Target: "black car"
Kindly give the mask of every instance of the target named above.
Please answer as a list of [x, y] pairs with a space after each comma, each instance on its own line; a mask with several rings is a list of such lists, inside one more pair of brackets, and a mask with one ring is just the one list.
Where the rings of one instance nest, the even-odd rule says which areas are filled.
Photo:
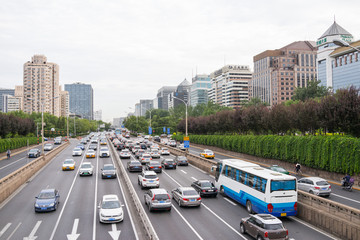
[[129, 161], [127, 164], [127, 168], [129, 172], [142, 172], [142, 165], [139, 161], [133, 160], [134, 161]]
[[116, 178], [117, 174], [116, 173], [116, 169], [113, 164], [104, 164], [103, 168], [101, 170], [101, 175], [103, 179], [106, 178]]
[[89, 149], [93, 149], [95, 152], [97, 149], [97, 144], [90, 144]]
[[118, 150], [122, 150], [125, 149], [125, 144], [121, 143], [118, 143], [116, 146], [117, 151]]
[[190, 185], [200, 194], [201, 197], [207, 196], [216, 197], [218, 192], [217, 188], [214, 185], [210, 180], [199, 180], [194, 182]]
[[162, 171], [162, 167], [160, 163], [156, 161], [150, 161], [150, 162], [146, 164], [145, 168], [147, 169], [145, 170], [152, 171], [153, 171], [157, 173], [161, 173]]
[[175, 159], [176, 164], [179, 166], [188, 166], [189, 163], [188, 162], [187, 158], [184, 156], [176, 156]]
[[161, 164], [164, 169], [170, 169], [168, 168], [175, 169], [176, 169], [176, 162], [171, 159], [164, 159]]
[[146, 144], [145, 143], [141, 143], [140, 146], [141, 149], [146, 150], [147, 148]]
[[159, 142], [160, 142], [160, 137], [159, 136], [155, 136], [154, 139], [154, 141]]
[[28, 157], [31, 158], [36, 158], [40, 156], [41, 154], [40, 150], [35, 148], [36, 149], [31, 149], [28, 153]]

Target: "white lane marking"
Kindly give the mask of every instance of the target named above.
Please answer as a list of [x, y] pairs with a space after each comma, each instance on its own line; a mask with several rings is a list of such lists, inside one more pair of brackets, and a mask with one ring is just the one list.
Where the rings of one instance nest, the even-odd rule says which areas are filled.
[[306, 223], [303, 221], [299, 219], [292, 216], [289, 217], [289, 218], [302, 224], [322, 234], [332, 239], [336, 240], [338, 239], [325, 232], [310, 225], [311, 224]]
[[180, 216], [183, 220], [188, 226], [196, 235], [199, 239], [203, 240], [203, 239], [200, 235], [191, 225], [179, 211], [172, 203], [172, 208], [175, 209], [175, 210]]
[[242, 238], [246, 240], [246, 238], [244, 236], [231, 226], [224, 220], [220, 217], [208, 207], [203, 203], [201, 203], [202, 205], [203, 206], [215, 216], [227, 226], [237, 234], [242, 237]]
[[67, 234], [67, 239], [70, 240], [75, 240], [81, 235], [76, 233], [77, 231], [79, 220], [80, 219], [75, 219], [73, 225], [72, 231], [71, 234]]
[[21, 221], [9, 236], [6, 240], [10, 240], [13, 235], [20, 226], [22, 224]]
[[216, 178], [203, 170], [191, 164], [188, 165], [194, 168], [207, 175], [210, 177], [214, 178]]
[[0, 233], [0, 237], [5, 233], [12, 223], [7, 223], [3, 229], [2, 229]]
[[332, 193], [330, 194], [344, 199], [358, 203], [360, 203], [360, 201], [359, 201], [349, 198], [336, 194]]
[[197, 179], [193, 177], [190, 177], [195, 181], [197, 181]]
[[108, 232], [112, 238], [114, 240], [118, 240], [120, 236], [121, 232], [121, 230], [117, 230], [116, 225], [114, 222], [112, 225], [112, 231], [108, 231]]
[[183, 172], [185, 174], [186, 174], [188, 173], [183, 170], [180, 171]]
[[168, 174], [167, 174], [165, 170], [161, 171], [164, 173], [172, 180], [179, 186], [181, 186], [181, 184], [180, 184], [173, 178]]
[[237, 204], [225, 197], [223, 199], [230, 203], [231, 204], [235, 206], [237, 205]]
[[[62, 208], [55, 225], [49, 240], [51, 240], [53, 239], [58, 226], [65, 208], [68, 201], [73, 188], [76, 180], [78, 176], [80, 168], [79, 166], [78, 169], [76, 173], [73, 181], [70, 187], [69, 191]], [[85, 158], [85, 153], [79, 165], [80, 166], [82, 164]]]
[[2, 167], [0, 169], [1, 170], [14, 164], [17, 163], [17, 162], [22, 160], [26, 158], [24, 157], [22, 158], [21, 158], [11, 163], [9, 163], [9, 164]]
[[[139, 240], [137, 232], [135, 228], [134, 222], [128, 206], [128, 204], [124, 194], [124, 191], [120, 182], [120, 180], [118, 176], [117, 179], [119, 186], [121, 190], [121, 193], [123, 197], [127, 211], [130, 219], [134, 234], [135, 234], [136, 240]], [[112, 155], [112, 152], [110, 152], [111, 155], [111, 159], [115, 167], [115, 164], [114, 159]], [[118, 163], [121, 164], [123, 163]], [[121, 159], [120, 160], [121, 162]]]
[[[93, 224], [93, 234], [92, 239], [95, 240], [96, 240], [96, 219], [97, 213], [96, 215], [97, 209], [97, 194], [98, 182], [98, 178], [97, 174], [99, 171], [98, 172], [99, 163], [98, 165], [99, 159], [99, 155], [97, 155], [96, 160], [96, 173], [94, 174], [96, 178], [95, 181], [95, 188], [94, 207]], [[98, 147], [99, 149], [99, 144]]]
[[42, 222], [43, 221], [37, 221], [37, 222], [33, 229], [28, 237], [25, 237], [22, 239], [27, 240], [34, 240], [38, 237], [36, 235], [35, 237], [36, 231], [37, 231], [39, 227]]

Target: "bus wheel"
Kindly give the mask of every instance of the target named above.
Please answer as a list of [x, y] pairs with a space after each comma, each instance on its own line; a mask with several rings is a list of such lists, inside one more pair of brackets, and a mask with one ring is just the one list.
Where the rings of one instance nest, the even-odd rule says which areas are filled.
[[224, 189], [221, 185], [220, 190], [220, 195], [225, 196]]
[[252, 214], [253, 212], [252, 208], [252, 204], [250, 200], [247, 200], [246, 205], [247, 210], [249, 214]]

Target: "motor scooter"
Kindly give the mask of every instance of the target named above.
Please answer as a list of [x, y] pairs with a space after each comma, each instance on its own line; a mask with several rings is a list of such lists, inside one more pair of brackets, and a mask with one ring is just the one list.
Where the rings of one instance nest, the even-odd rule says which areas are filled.
[[345, 179], [342, 179], [341, 186], [343, 187], [341, 188], [350, 192], [352, 191], [352, 188], [354, 184], [354, 179], [352, 178], [350, 178], [349, 182], [346, 182]]

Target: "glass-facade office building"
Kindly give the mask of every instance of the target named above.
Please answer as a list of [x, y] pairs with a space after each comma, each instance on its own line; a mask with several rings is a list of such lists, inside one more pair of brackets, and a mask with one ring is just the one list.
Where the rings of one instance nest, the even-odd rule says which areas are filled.
[[69, 91], [69, 110], [71, 114], [75, 114], [80, 116], [85, 119], [93, 120], [93, 89], [91, 85], [89, 84], [77, 83], [73, 83], [75, 84], [65, 84], [65, 91]]
[[15, 89], [0, 89], [0, 112], [4, 112], [4, 107], [3, 96], [5, 95], [9, 95], [14, 96], [15, 92]]
[[211, 80], [209, 75], [196, 75], [192, 80], [191, 90], [190, 95], [190, 105], [194, 107], [199, 104], [207, 104], [209, 98], [208, 97], [208, 92], [212, 87]]

